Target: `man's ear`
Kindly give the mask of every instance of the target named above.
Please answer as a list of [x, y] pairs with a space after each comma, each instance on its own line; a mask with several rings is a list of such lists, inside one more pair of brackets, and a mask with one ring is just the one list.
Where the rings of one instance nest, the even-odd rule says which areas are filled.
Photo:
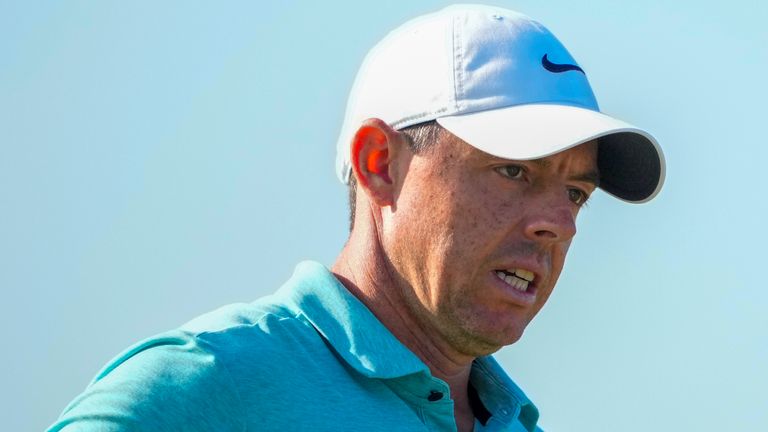
[[351, 150], [351, 163], [353, 172], [356, 177], [358, 186], [363, 188], [370, 199], [380, 207], [391, 206], [394, 202], [394, 181], [396, 170], [393, 162], [401, 150], [404, 143], [402, 134], [393, 129], [382, 120], [374, 118], [365, 121], [354, 135]]

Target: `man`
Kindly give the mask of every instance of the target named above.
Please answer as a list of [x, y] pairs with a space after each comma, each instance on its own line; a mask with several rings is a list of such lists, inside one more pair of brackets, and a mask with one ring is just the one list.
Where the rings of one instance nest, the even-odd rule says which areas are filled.
[[351, 188], [352, 226], [349, 239], [330, 271], [317, 263], [301, 263], [292, 278], [275, 294], [251, 304], [229, 306], [136, 345], [111, 362], [50, 430], [201, 430], [536, 431], [539, 412], [489, 355], [518, 339], [552, 292], [573, 236], [578, 211], [597, 186], [629, 202], [645, 202], [657, 194], [663, 182], [664, 164], [661, 150], [649, 134], [600, 113], [583, 70], [548, 30], [529, 18], [507, 10], [478, 6], [455, 6], [409, 22], [386, 37], [366, 58], [353, 88], [338, 145], [338, 175]]

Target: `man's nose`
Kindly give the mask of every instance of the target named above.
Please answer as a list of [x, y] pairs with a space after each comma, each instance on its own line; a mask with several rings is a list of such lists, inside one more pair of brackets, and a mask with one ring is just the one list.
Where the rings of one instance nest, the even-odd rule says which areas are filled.
[[572, 203], [564, 204], [560, 202], [547, 202], [536, 208], [531, 209], [527, 216], [524, 229], [526, 237], [538, 243], [555, 243], [569, 241], [573, 238], [576, 233], [575, 216]]

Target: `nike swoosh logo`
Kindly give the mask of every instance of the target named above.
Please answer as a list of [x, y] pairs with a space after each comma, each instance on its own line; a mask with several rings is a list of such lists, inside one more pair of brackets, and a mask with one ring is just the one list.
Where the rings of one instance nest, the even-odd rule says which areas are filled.
[[559, 64], [553, 63], [548, 59], [548, 55], [546, 53], [542, 58], [542, 64], [545, 69], [551, 72], [556, 73], [561, 73], [574, 70], [579, 71], [584, 74], [586, 73], [583, 70], [583, 69], [576, 65], [572, 64]]

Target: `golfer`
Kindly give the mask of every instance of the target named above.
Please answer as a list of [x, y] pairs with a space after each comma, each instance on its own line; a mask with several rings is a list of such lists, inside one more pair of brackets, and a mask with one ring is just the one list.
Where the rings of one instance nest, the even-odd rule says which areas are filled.
[[578, 213], [597, 188], [631, 204], [651, 200], [662, 187], [665, 165], [659, 145], [649, 133], [601, 113], [588, 81], [588, 74], [545, 26], [519, 13], [494, 7], [457, 5], [410, 21], [386, 36], [367, 56], [353, 85], [337, 147], [337, 175], [349, 189], [352, 223], [348, 239], [331, 269], [314, 262], [299, 263], [292, 277], [272, 295], [250, 303], [227, 306], [135, 345], [113, 359], [66, 409], [50, 431], [538, 431], [539, 411], [492, 357], [493, 352], [517, 341], [553, 291], [575, 232]]

